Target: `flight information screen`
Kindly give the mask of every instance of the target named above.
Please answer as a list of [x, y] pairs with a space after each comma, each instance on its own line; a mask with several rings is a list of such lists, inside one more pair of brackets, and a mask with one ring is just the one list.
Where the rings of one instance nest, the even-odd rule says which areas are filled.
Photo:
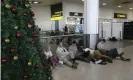
[[63, 12], [62, 3], [58, 3], [60, 4], [51, 5], [51, 20], [59, 20], [63, 19]]

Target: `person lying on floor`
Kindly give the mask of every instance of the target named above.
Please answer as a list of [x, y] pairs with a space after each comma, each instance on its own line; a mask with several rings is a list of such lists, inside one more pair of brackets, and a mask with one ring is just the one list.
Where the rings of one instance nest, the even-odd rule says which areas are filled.
[[46, 58], [48, 61], [49, 65], [53, 68], [54, 68], [60, 64], [62, 62], [60, 62], [58, 57], [52, 54], [51, 49], [50, 51], [50, 46], [49, 45], [45, 45], [47, 46], [43, 47], [43, 51], [46, 56]]
[[116, 59], [114, 58], [118, 57], [123, 61], [130, 61], [130, 59], [129, 58], [125, 58], [123, 57], [124, 53], [125, 52], [119, 53], [118, 54], [118, 50], [115, 48], [109, 50], [105, 48], [104, 44], [106, 41], [107, 40], [103, 39], [97, 44], [97, 49], [104, 55], [106, 55], [112, 58], [112, 59]]
[[84, 49], [85, 52], [87, 52], [89, 51], [89, 53], [90, 51], [89, 56], [92, 62], [99, 64], [104, 64], [102, 65], [108, 64], [106, 62], [112, 63], [112, 59], [109, 57], [105, 55], [102, 55], [99, 50], [95, 50], [88, 48]]
[[70, 67], [74, 68], [75, 70], [77, 68], [77, 64], [75, 62], [75, 58], [72, 52], [68, 52], [66, 49], [66, 48], [63, 47], [62, 42], [59, 42], [57, 43], [58, 47], [56, 51], [56, 53], [59, 58], [59, 60], [63, 61], [63, 63]]
[[70, 53], [71, 51], [74, 56], [76, 60], [82, 60], [80, 61], [90, 62], [90, 60], [88, 58], [89, 54], [87, 52], [87, 56], [86, 53], [82, 52], [78, 52], [77, 45], [76, 41], [73, 41], [71, 46], [69, 46], [68, 50]]

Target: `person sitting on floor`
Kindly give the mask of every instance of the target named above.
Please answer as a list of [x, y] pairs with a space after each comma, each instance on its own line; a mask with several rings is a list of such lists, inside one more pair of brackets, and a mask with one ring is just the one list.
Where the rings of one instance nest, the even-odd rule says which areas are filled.
[[71, 52], [71, 50], [74, 56], [75, 56], [76, 60], [82, 60], [80, 61], [90, 62], [90, 60], [88, 58], [89, 54], [87, 52], [87, 56], [84, 52], [78, 52], [77, 45], [76, 41], [73, 41], [71, 46], [69, 46], [68, 51]]
[[97, 49], [104, 55], [106, 55], [112, 58], [112, 59], [116, 59], [114, 58], [118, 57], [123, 61], [130, 61], [130, 59], [129, 58], [125, 58], [123, 57], [124, 53], [125, 52], [123, 52], [119, 54], [117, 49], [116, 48], [110, 49], [111, 50], [105, 49], [104, 43], [107, 41], [104, 39], [102, 39], [97, 45]]
[[53, 55], [50, 49], [50, 46], [49, 45], [45, 45], [47, 46], [43, 47], [44, 54], [46, 55], [46, 59], [47, 59], [51, 67], [55, 68], [58, 64], [59, 66], [59, 58], [57, 56]]
[[[98, 64], [104, 64], [102, 65], [107, 64], [106, 62], [112, 63], [112, 59], [109, 57], [105, 55], [102, 55], [99, 50], [95, 50], [88, 48], [84, 49], [85, 52], [89, 51], [90, 53], [89, 52], [89, 57], [90, 57], [92, 62], [97, 63], [98, 61]], [[100, 63], [99, 61], [100, 59]]]
[[56, 53], [59, 58], [59, 60], [63, 61], [64, 65], [65, 63], [66, 65], [76, 69], [77, 68], [77, 64], [75, 62], [75, 58], [72, 52], [68, 52], [66, 49], [66, 48], [63, 47], [62, 42], [59, 42], [57, 43], [58, 47], [56, 51]]

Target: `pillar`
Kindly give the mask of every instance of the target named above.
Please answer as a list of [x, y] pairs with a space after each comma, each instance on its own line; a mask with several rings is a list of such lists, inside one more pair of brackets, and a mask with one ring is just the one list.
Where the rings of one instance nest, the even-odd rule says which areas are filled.
[[59, 20], [55, 20], [55, 34], [58, 35], [59, 35]]
[[96, 44], [98, 40], [98, 24], [99, 10], [99, 0], [84, 0], [84, 47], [86, 47], [90, 48], [95, 49]]

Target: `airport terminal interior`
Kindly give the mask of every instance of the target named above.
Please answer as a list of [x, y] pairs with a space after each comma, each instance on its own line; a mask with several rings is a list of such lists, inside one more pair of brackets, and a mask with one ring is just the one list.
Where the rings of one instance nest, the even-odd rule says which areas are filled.
[[1, 61], [1, 79], [4, 80], [133, 80], [133, 0], [19, 0], [1, 0]]

